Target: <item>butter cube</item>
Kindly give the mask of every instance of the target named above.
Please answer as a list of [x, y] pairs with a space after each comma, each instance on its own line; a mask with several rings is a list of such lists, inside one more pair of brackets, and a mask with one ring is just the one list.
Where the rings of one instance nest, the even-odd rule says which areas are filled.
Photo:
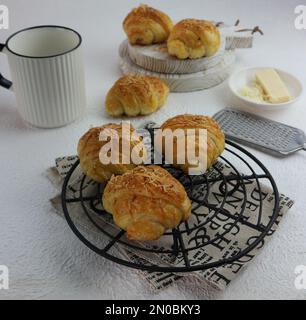
[[255, 75], [257, 83], [261, 86], [266, 96], [267, 100], [271, 103], [279, 103], [288, 102], [291, 98], [288, 90], [277, 72], [273, 69], [261, 69], [263, 70], [258, 70]]

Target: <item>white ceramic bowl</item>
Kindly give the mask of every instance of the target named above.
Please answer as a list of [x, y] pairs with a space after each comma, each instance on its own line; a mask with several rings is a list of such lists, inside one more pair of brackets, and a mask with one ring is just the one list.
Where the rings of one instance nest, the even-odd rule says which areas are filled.
[[255, 71], [263, 69], [270, 68], [272, 67], [255, 67], [241, 70], [231, 76], [229, 80], [229, 85], [230, 89], [235, 96], [240, 100], [247, 103], [253, 107], [262, 110], [277, 110], [284, 109], [288, 107], [299, 99], [302, 93], [303, 89], [301, 82], [297, 78], [290, 74], [286, 72], [279, 69], [273, 68], [276, 70], [287, 87], [292, 99], [288, 102], [276, 104], [257, 102], [249, 99], [240, 95], [239, 92], [243, 87], [247, 86], [251, 86], [255, 79]]

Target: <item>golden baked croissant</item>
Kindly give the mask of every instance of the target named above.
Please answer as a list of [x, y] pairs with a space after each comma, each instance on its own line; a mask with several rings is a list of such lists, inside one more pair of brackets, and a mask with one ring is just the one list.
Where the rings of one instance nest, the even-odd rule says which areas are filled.
[[[158, 150], [164, 154], [166, 159], [173, 157], [173, 166], [180, 168], [185, 172], [193, 171], [192, 175], [201, 173], [213, 165], [214, 163], [224, 150], [225, 146], [225, 136], [219, 125], [211, 118], [207, 116], [186, 114], [184, 115], [179, 115], [169, 119], [164, 123], [162, 124], [160, 132], [164, 132], [166, 134], [164, 130], [169, 129], [171, 133], [178, 129], [182, 129], [184, 134], [175, 139], [171, 140], [174, 142], [167, 142], [165, 136], [162, 136], [156, 146]], [[187, 136], [189, 136], [194, 142], [195, 149], [194, 158], [192, 157], [188, 158], [188, 140]], [[206, 129], [207, 135], [206, 134], [207, 144], [203, 143], [199, 137], [200, 132], [199, 129]], [[168, 156], [165, 152], [165, 144], [169, 149], [169, 143], [173, 143], [173, 148]], [[195, 129], [193, 134], [187, 131], [189, 129]], [[183, 161], [177, 159], [181, 156]], [[206, 157], [203, 159], [200, 157], [202, 156]], [[204, 167], [200, 166], [204, 163]]]
[[[135, 150], [139, 147], [139, 157], [145, 156], [145, 153], [141, 138], [137, 134], [135, 130], [131, 125], [129, 128], [129, 134], [126, 135], [121, 124], [107, 124], [100, 127], [95, 127], [90, 129], [83, 135], [79, 141], [77, 149], [78, 154], [82, 171], [88, 176], [94, 180], [101, 183], [109, 180], [113, 174], [122, 174], [134, 168], [135, 165], [131, 159], [131, 154], [125, 155], [129, 159], [125, 162], [130, 162], [130, 164], [125, 164], [123, 160], [124, 156], [122, 145], [123, 141], [130, 142], [130, 151]], [[117, 153], [116, 149], [112, 150], [113, 154], [118, 156], [119, 163], [114, 162], [107, 164], [103, 164], [100, 160], [99, 154], [103, 146], [107, 144], [108, 141], [99, 140], [102, 130], [107, 134], [109, 129], [117, 132], [119, 140], [119, 147]], [[133, 135], [133, 139], [131, 139], [132, 133]], [[106, 155], [110, 155], [108, 151]]]
[[209, 57], [215, 54], [218, 50], [220, 46], [220, 34], [218, 29], [215, 25], [208, 21], [204, 20], [189, 19], [185, 19], [177, 23], [173, 28], [168, 39], [167, 44], [169, 54], [175, 56], [179, 59], [186, 59], [188, 58], [193, 59], [203, 57]]
[[125, 75], [115, 82], [113, 86], [109, 91], [106, 97], [106, 103], [105, 101], [106, 111], [113, 116], [120, 116], [124, 114], [129, 116], [146, 115], [155, 111], [164, 104], [169, 93], [169, 88], [163, 81], [156, 77], [139, 75]]
[[128, 14], [123, 23], [123, 28], [126, 33], [131, 44], [148, 45], [157, 43], [161, 43], [166, 41], [173, 26], [171, 19], [164, 13], [160, 11], [150, 7], [146, 5], [140, 5], [139, 7], [134, 9]]
[[153, 165], [149, 166], [140, 166], [120, 176], [112, 177], [106, 186], [104, 191], [102, 200], [104, 209], [108, 212], [112, 214], [115, 222], [119, 227], [127, 231], [128, 238], [132, 240], [155, 240], [161, 237], [167, 229], [175, 228], [182, 221], [188, 219], [191, 213], [191, 203], [182, 184], [164, 169], [158, 166]]

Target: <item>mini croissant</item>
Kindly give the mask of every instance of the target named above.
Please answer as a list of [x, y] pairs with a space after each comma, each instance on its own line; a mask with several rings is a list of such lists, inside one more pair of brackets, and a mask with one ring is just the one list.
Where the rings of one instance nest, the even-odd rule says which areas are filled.
[[[130, 151], [139, 149], [139, 157], [145, 156], [144, 148], [141, 140], [132, 126], [127, 129], [127, 135], [125, 132], [122, 124], [107, 124], [100, 127], [95, 127], [90, 129], [83, 135], [79, 141], [77, 150], [80, 161], [80, 165], [83, 172], [88, 176], [94, 180], [101, 183], [109, 180], [113, 174], [122, 174], [134, 168], [135, 165], [131, 159], [131, 154], [124, 155], [127, 157], [128, 161], [122, 161], [124, 156], [123, 150], [126, 150], [122, 147], [124, 140], [130, 143]], [[101, 148], [107, 144], [108, 140], [104, 141], [100, 139], [102, 131], [107, 135], [110, 133], [110, 130], [117, 132], [119, 140], [119, 148], [112, 150], [113, 154], [118, 156], [118, 162], [111, 162], [108, 164], [103, 164], [100, 160], [100, 154]], [[129, 162], [129, 165], [124, 163]]]
[[152, 113], [158, 109], [164, 104], [169, 93], [169, 88], [163, 81], [156, 77], [137, 75], [125, 75], [115, 82], [113, 86], [109, 91], [106, 98], [106, 110], [110, 115], [115, 116], [127, 115], [129, 116], [146, 115]]
[[132, 240], [157, 240], [164, 234], [167, 229], [175, 228], [182, 221], [188, 219], [191, 213], [191, 203], [184, 188], [179, 181], [174, 178], [169, 172], [158, 166], [153, 165], [151, 166], [140, 166], [120, 176], [112, 177], [108, 183], [104, 191], [102, 200], [104, 209], [108, 212], [112, 214], [115, 222], [119, 227], [127, 231], [128, 238]]
[[123, 28], [126, 33], [131, 44], [145, 45], [149, 45], [159, 43], [166, 41], [173, 26], [171, 19], [164, 13], [160, 11], [150, 7], [146, 5], [140, 5], [139, 7], [134, 9], [128, 14], [123, 23]]
[[167, 44], [169, 54], [174, 56], [180, 59], [185, 59], [189, 58], [192, 59], [204, 57], [209, 57], [215, 54], [218, 50], [220, 46], [220, 34], [218, 29], [215, 25], [208, 21], [202, 20], [190, 19], [186, 19], [177, 23], [173, 28], [168, 39]]
[[[205, 172], [205, 170], [211, 167], [224, 150], [225, 146], [225, 136], [219, 125], [211, 118], [207, 116], [186, 114], [184, 115], [179, 115], [169, 119], [164, 123], [162, 124], [160, 133], [164, 134], [159, 141], [156, 145], [157, 149], [165, 155], [166, 160], [173, 160], [173, 165], [181, 169], [185, 172], [195, 174], [200, 174]], [[182, 135], [177, 134], [177, 137], [172, 140], [173, 145], [172, 154], [165, 154], [166, 147], [169, 147], [169, 141], [167, 144], [167, 134], [166, 129], [170, 129], [170, 132], [175, 133], [175, 129], [182, 129]], [[187, 148], [189, 147], [194, 146], [195, 151], [194, 153], [195, 157], [190, 159], [188, 153], [192, 152]], [[200, 139], [200, 129], [206, 129], [205, 140]], [[192, 145], [187, 139], [191, 138], [195, 145]], [[199, 166], [204, 162], [204, 167]], [[178, 160], [181, 155], [182, 161]], [[204, 155], [204, 159], [200, 158]]]

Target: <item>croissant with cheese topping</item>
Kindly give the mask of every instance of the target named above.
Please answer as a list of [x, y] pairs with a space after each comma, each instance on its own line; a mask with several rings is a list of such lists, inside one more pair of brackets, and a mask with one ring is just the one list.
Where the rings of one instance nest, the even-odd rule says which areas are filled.
[[164, 234], [167, 229], [175, 228], [182, 221], [188, 219], [191, 213], [191, 203], [182, 184], [177, 180], [169, 172], [158, 166], [153, 165], [149, 166], [140, 166], [120, 176], [112, 177], [108, 183], [104, 191], [102, 200], [104, 209], [113, 215], [114, 220], [116, 224], [127, 232], [127, 237], [132, 240], [157, 240]]
[[123, 25], [124, 30], [128, 37], [130, 44], [145, 45], [149, 45], [159, 43], [166, 41], [168, 37], [173, 26], [173, 24], [169, 16], [162, 12], [146, 5], [140, 5], [139, 7], [132, 10], [127, 16], [124, 20]]
[[[132, 169], [136, 166], [131, 159], [131, 154], [124, 154], [123, 141], [130, 142], [131, 147], [130, 151], [138, 148], [140, 157], [144, 155], [144, 150], [141, 138], [137, 134], [132, 126], [127, 134], [124, 132], [122, 124], [107, 124], [100, 127], [94, 127], [89, 130], [83, 135], [79, 141], [77, 150], [80, 161], [80, 165], [83, 172], [92, 179], [100, 183], [108, 181], [113, 174], [122, 174]], [[108, 140], [101, 139], [101, 133], [103, 132], [107, 135], [111, 133], [111, 130], [117, 133], [119, 141], [118, 142], [118, 149], [111, 150], [115, 155], [118, 154], [118, 157], [113, 159], [118, 159], [118, 162], [114, 161], [107, 164], [101, 162], [100, 157], [100, 152], [102, 147], [107, 144]], [[123, 161], [124, 156], [131, 161]], [[131, 162], [128, 164], [125, 162]]]
[[107, 95], [105, 105], [107, 113], [113, 116], [117, 116], [126, 115], [130, 116], [145, 115], [152, 113], [158, 109], [164, 104], [169, 93], [169, 88], [163, 81], [156, 77], [139, 75], [125, 75], [115, 82], [113, 86], [109, 91]]
[[[185, 115], [179, 115], [169, 119], [161, 125], [161, 131], [157, 134], [165, 134], [158, 141], [160, 142], [156, 144], [157, 150], [164, 154], [166, 160], [172, 163], [176, 167], [180, 168], [184, 171], [189, 173], [192, 169], [194, 174], [204, 173], [206, 169], [212, 166], [224, 150], [225, 146], [225, 136], [218, 123], [208, 116], [184, 114]], [[172, 141], [167, 142], [167, 134], [174, 133], [176, 129], [180, 129], [183, 134], [177, 134]], [[194, 141], [195, 157], [191, 158], [189, 153], [194, 151], [187, 148], [192, 146], [191, 141]], [[169, 143], [172, 143], [172, 152], [167, 154], [166, 152], [169, 148]], [[204, 140], [200, 139], [201, 129], [204, 129], [203, 134]], [[180, 155], [183, 161], [180, 161]], [[203, 163], [204, 167], [200, 167]], [[190, 143], [188, 140], [190, 138]]]
[[186, 58], [194, 59], [204, 57], [209, 57], [215, 54], [218, 50], [220, 46], [220, 34], [218, 29], [215, 25], [210, 22], [205, 20], [189, 19], [184, 19], [176, 24], [173, 28], [171, 32], [167, 42], [167, 46], [169, 54], [174, 56], [180, 59], [188, 59]]

